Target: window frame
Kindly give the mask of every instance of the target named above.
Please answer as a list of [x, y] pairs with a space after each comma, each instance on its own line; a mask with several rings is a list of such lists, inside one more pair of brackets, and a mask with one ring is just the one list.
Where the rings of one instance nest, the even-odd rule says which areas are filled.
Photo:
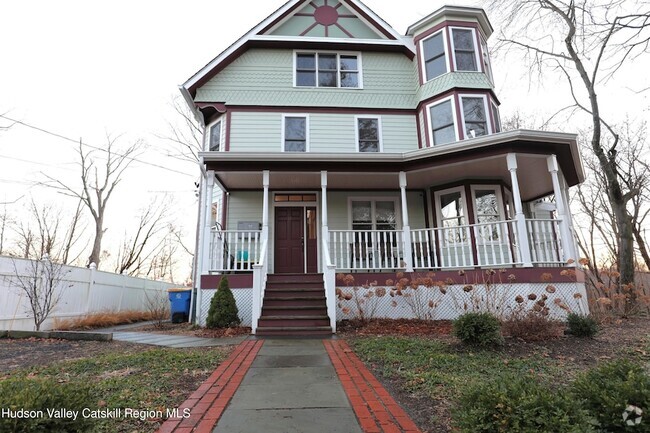
[[[436, 216], [436, 227], [440, 230], [445, 230], [445, 227], [443, 223], [445, 220], [442, 215], [441, 196], [444, 195], [456, 192], [460, 192], [460, 199], [463, 205], [463, 216], [464, 222], [457, 227], [470, 226], [468, 210], [468, 204], [464, 185], [460, 186], [452, 187], [447, 189], [434, 191], [434, 208]], [[461, 245], [466, 244], [471, 241], [469, 238], [451, 242], [446, 236], [440, 236], [443, 242], [443, 246], [461, 244]]]
[[[453, 94], [449, 96], [441, 99], [439, 99], [434, 101], [426, 105], [426, 118], [428, 123], [427, 128], [427, 133], [429, 138], [429, 142], [431, 147], [436, 146], [441, 146], [454, 143], [460, 141], [460, 138], [458, 128], [458, 121], [456, 107], [456, 99]], [[432, 119], [431, 112], [431, 108], [437, 105], [444, 103], [449, 100], [451, 101], [451, 109], [453, 118], [454, 126], [455, 141], [450, 142], [436, 145], [434, 138], [433, 124]]]
[[400, 198], [396, 196], [348, 196], [348, 224], [349, 230], [354, 230], [353, 225], [353, 202], [360, 202], [367, 201], [371, 203], [371, 219], [372, 231], [377, 230], [376, 209], [376, 202], [393, 202], [395, 211], [395, 230], [397, 231], [402, 230], [402, 226], [400, 202]]
[[[205, 151], [214, 152], [221, 152], [225, 151], [225, 122], [223, 117], [219, 117], [218, 119], [212, 122], [207, 126], [206, 130], [207, 134], [205, 134], [206, 139], [204, 145]], [[212, 129], [218, 125], [220, 126], [219, 139], [219, 150], [212, 150], [211, 147]]]
[[[473, 212], [474, 224], [480, 224], [478, 210], [476, 204], [476, 190], [493, 190], [495, 193], [497, 201], [497, 220], [501, 222], [506, 221], [505, 214], [505, 205], [504, 198], [501, 191], [501, 186], [497, 184], [471, 184], [470, 187]], [[476, 240], [477, 244], [485, 245], [486, 244], [501, 244], [506, 243], [507, 239], [486, 240], [480, 236], [476, 236]], [[498, 234], [502, 234], [500, 230]]]
[[491, 84], [494, 86], [494, 81], [492, 68], [492, 64], [488, 46], [487, 41], [481, 33], [479, 36], [480, 44], [482, 59], [481, 58], [483, 71], [487, 76]]
[[[355, 127], [355, 135], [356, 151], [359, 153], [383, 153], [383, 142], [382, 125], [382, 121], [381, 116], [373, 115], [354, 115]], [[377, 152], [362, 152], [360, 144], [359, 123], [359, 119], [373, 119], [377, 120], [378, 138], [378, 148]]]
[[[447, 34], [446, 27], [444, 27], [436, 32], [424, 38], [419, 41], [420, 63], [422, 78], [423, 83], [426, 83], [439, 77], [445, 74], [450, 72], [450, 68], [448, 52], [448, 44], [447, 40], [448, 38]], [[445, 61], [445, 72], [430, 79], [427, 79], [426, 61], [424, 51], [424, 43], [425, 41], [434, 37], [440, 33], [442, 34], [443, 40], [443, 54]]]
[[[483, 67], [482, 60], [479, 55], [479, 50], [477, 44], [477, 33], [475, 27], [449, 26], [449, 30], [451, 42], [451, 55], [455, 72], [485, 72]], [[474, 49], [474, 53], [475, 63], [477, 65], [477, 69], [475, 71], [471, 70], [459, 70], [456, 58], [456, 53], [454, 33], [453, 34], [454, 29], [467, 31], [471, 31], [472, 37], [472, 41]]]
[[492, 111], [492, 117], [494, 133], [497, 133], [502, 132], [502, 126], [500, 116], [499, 108], [495, 101], [492, 98], [490, 101], [490, 107]]
[[[311, 50], [293, 50], [293, 88], [318, 89], [335, 89], [356, 90], [363, 89], [363, 70], [362, 53], [359, 51], [346, 51], [324, 50], [319, 50], [315, 51]], [[319, 86], [318, 73], [318, 54], [336, 55], [337, 69], [336, 73], [337, 81], [337, 85], [332, 87], [323, 86]], [[298, 85], [297, 80], [297, 57], [302, 54], [308, 54], [315, 55], [315, 86], [306, 86]], [[340, 67], [341, 63], [341, 56], [356, 56], [357, 60], [357, 65], [358, 83], [357, 87], [341, 87], [341, 71]]]
[[484, 112], [486, 117], [485, 121], [486, 125], [486, 132], [485, 136], [493, 134], [492, 125], [487, 97], [485, 94], [470, 94], [465, 93], [461, 94], [458, 94], [458, 99], [460, 110], [461, 116], [461, 120], [462, 132], [464, 139], [467, 139], [481, 137], [481, 134], [474, 137], [469, 136], [466, 131], [465, 116], [463, 102], [463, 98], [482, 98], [483, 100]]
[[[283, 113], [281, 123], [281, 140], [280, 144], [281, 148], [281, 152], [292, 153], [306, 153], [310, 151], [310, 123], [309, 114], [305, 113]], [[287, 151], [285, 148], [286, 118], [305, 118], [305, 151]]]

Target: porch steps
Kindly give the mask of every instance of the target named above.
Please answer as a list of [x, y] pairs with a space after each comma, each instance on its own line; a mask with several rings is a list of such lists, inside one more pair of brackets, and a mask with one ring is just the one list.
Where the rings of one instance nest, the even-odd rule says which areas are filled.
[[268, 274], [261, 315], [255, 335], [268, 336], [289, 336], [330, 335], [332, 331], [328, 315], [322, 274]]

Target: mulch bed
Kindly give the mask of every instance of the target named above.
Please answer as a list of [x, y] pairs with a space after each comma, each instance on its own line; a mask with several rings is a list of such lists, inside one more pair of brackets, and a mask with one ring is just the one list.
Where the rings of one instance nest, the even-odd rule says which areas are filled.
[[379, 335], [384, 336], [388, 335], [403, 336], [447, 336], [451, 334], [452, 321], [437, 320], [439, 321], [432, 321], [412, 319], [373, 319], [366, 322], [358, 320], [343, 320], [337, 324], [337, 334], [340, 336], [366, 336]]

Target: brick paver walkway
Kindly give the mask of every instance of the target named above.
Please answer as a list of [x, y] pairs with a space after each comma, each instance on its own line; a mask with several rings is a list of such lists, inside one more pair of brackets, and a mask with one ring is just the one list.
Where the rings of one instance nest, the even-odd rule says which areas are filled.
[[191, 408], [190, 416], [186, 418], [170, 418], [165, 421], [157, 433], [210, 433], [213, 429], [244, 377], [262, 345], [264, 341], [245, 341], [240, 343], [230, 356], [223, 362], [219, 366], [203, 384], [179, 407], [181, 411], [186, 408]]
[[379, 382], [365, 366], [361, 360], [355, 355], [346, 342], [338, 340], [325, 340], [324, 344], [355, 413], [365, 433], [421, 433], [419, 429]]

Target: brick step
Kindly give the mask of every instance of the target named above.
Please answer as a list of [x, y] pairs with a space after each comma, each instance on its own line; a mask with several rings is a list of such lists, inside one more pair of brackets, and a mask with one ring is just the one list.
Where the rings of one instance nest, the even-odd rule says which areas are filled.
[[258, 327], [256, 331], [256, 335], [261, 336], [306, 336], [329, 335], [333, 334], [330, 326], [309, 326], [307, 327]]
[[294, 288], [298, 289], [303, 288], [318, 288], [323, 289], [324, 287], [323, 281], [273, 281], [267, 281], [266, 286], [267, 289], [288, 288]]
[[300, 328], [298, 327], [310, 327], [327, 326], [331, 323], [327, 315], [323, 316], [273, 316], [261, 317], [258, 321], [258, 328], [273, 327]]
[[262, 317], [269, 316], [294, 316], [298, 315], [303, 316], [327, 316], [327, 308], [324, 303], [321, 305], [282, 305], [268, 306], [264, 305], [261, 313]]
[[289, 307], [296, 306], [305, 307], [310, 306], [326, 308], [326, 298], [323, 296], [277, 296], [275, 297], [265, 297], [263, 303], [263, 307]]
[[285, 289], [270, 289], [266, 288], [264, 298], [266, 299], [278, 298], [297, 297], [315, 297], [322, 298], [324, 295], [324, 289]]
[[323, 274], [318, 273], [316, 274], [267, 274], [267, 280], [269, 282], [323, 282]]

